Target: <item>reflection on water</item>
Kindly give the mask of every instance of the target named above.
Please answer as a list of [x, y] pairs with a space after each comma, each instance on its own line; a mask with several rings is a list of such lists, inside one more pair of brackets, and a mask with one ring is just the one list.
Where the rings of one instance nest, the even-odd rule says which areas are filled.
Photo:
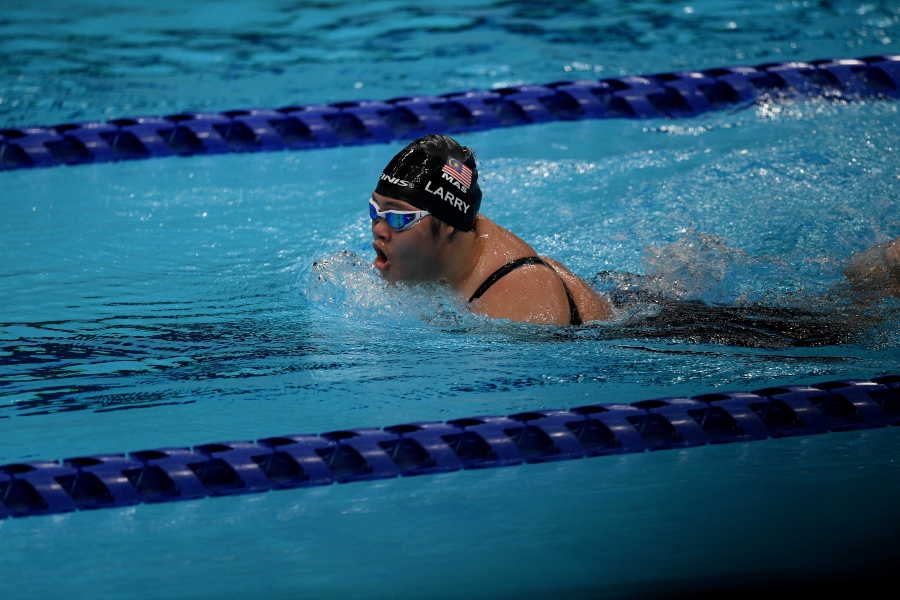
[[313, 3], [257, 1], [250, 4], [232, 1], [184, 3], [170, 0], [150, 3], [115, 0], [98, 4], [59, 0], [35, 4], [21, 0], [5, 0], [0, 33], [0, 127], [48, 125], [72, 121], [155, 115], [197, 110], [221, 111], [241, 108], [388, 98], [413, 94], [435, 94], [508, 85], [779, 61], [896, 53], [900, 36], [894, 1], [829, 0], [810, 8], [801, 2], [704, 1], [702, 7], [653, 1], [637, 5], [606, 0], [585, 2], [467, 1], [464, 6], [406, 1], [364, 4], [341, 0]]

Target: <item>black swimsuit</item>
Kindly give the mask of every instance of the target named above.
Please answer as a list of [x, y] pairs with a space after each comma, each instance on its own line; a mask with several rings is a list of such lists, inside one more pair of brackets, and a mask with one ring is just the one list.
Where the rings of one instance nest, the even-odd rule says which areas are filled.
[[[537, 256], [530, 256], [514, 260], [502, 266], [487, 278], [476, 291], [469, 300], [470, 303], [482, 296], [488, 289], [500, 279], [509, 273], [521, 267], [534, 264], [546, 266], [554, 271], [558, 275], [553, 267]], [[568, 288], [560, 276], [560, 280], [563, 285], [568, 300], [570, 311], [570, 325], [582, 325], [582, 320], [576, 304]]]

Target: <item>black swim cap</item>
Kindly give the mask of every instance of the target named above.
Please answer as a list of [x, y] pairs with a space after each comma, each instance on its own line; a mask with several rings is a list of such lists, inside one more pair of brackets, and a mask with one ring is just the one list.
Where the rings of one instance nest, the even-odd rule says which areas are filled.
[[443, 135], [430, 134], [412, 142], [392, 159], [382, 173], [375, 191], [384, 196], [405, 201], [420, 209], [429, 211], [434, 217], [462, 231], [472, 231], [480, 205], [482, 195], [477, 182], [478, 174], [473, 151], [469, 147], [460, 146], [455, 140]]

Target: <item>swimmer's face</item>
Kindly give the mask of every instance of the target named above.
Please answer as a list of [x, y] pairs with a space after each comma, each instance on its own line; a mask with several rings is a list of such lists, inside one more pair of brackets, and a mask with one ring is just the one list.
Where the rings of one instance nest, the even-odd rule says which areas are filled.
[[[424, 281], [437, 279], [440, 275], [440, 259], [438, 251], [439, 244], [432, 234], [431, 225], [432, 216], [426, 216], [410, 229], [398, 232], [394, 230], [382, 219], [372, 221], [373, 247], [376, 253], [374, 265], [384, 279], [391, 281]], [[373, 197], [380, 210], [414, 211], [419, 209], [404, 201], [386, 197], [374, 192]]]

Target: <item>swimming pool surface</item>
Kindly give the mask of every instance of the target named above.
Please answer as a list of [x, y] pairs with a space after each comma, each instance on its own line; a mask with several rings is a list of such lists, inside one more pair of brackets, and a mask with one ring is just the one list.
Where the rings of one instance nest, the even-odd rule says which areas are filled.
[[[841, 269], [852, 254], [900, 235], [900, 129], [896, 102], [844, 104], [817, 100], [767, 104], [685, 120], [616, 120], [555, 123], [458, 136], [481, 158], [485, 214], [590, 280], [606, 291], [638, 274], [641, 288], [677, 300], [822, 313], [860, 324], [836, 344], [800, 346], [770, 337], [743, 344], [706, 331], [665, 335], [645, 325], [653, 306], [634, 304], [613, 323], [572, 330], [493, 322], [468, 314], [458, 298], [436, 287], [387, 286], [373, 274], [366, 203], [378, 173], [401, 144], [296, 152], [176, 158], [0, 173], [0, 464], [410, 422], [882, 375], [900, 370], [900, 305], [897, 298], [858, 300], [843, 291]], [[747, 586], [811, 585], [879, 575], [897, 555], [900, 436], [882, 429], [233, 497], [0, 521], [0, 572], [11, 597], [181, 598], [641, 596]], [[486, 3], [303, 3], [267, 2], [119, 3], [5, 3], [0, 28], [0, 127], [141, 115], [339, 101], [771, 61], [900, 53], [900, 11], [890, 2]]]

